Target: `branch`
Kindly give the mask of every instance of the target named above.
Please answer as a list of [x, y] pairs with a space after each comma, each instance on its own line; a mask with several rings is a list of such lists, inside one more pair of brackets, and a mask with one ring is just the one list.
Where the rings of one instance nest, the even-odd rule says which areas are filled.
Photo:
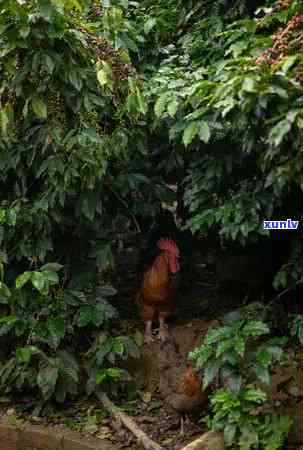
[[132, 432], [144, 447], [147, 450], [163, 450], [161, 446], [149, 438], [144, 431], [141, 430], [131, 417], [124, 412], [119, 410], [111, 401], [106, 394], [102, 392], [98, 396], [101, 401], [103, 406], [116, 420], [120, 424], [122, 423], [126, 428]]
[[134, 223], [137, 229], [137, 233], [141, 233], [141, 230], [138, 222], [135, 216], [129, 209], [127, 202], [107, 183], [106, 184], [107, 188], [111, 191], [114, 196], [119, 200], [126, 209], [131, 217], [132, 217]]

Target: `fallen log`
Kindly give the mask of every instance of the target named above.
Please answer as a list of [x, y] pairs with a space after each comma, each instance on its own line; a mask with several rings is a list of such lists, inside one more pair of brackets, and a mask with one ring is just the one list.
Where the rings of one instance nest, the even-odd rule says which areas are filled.
[[131, 417], [124, 412], [118, 409], [111, 401], [105, 393], [101, 393], [99, 396], [100, 401], [101, 401], [104, 408], [115, 418], [119, 425], [123, 424], [127, 429], [131, 431], [138, 440], [144, 447], [147, 450], [164, 450], [161, 446], [151, 439], [149, 437], [144, 431], [139, 428], [139, 427]]

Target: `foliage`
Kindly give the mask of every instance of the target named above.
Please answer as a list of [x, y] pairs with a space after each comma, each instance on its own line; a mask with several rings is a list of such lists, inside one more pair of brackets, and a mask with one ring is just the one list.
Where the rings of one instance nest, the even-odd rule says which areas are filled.
[[[0, 149], [1, 153], [0, 202], [0, 242], [11, 260], [43, 261], [47, 258], [62, 258], [64, 239], [67, 235], [72, 248], [78, 246], [81, 252], [96, 259], [104, 247], [108, 247], [117, 220], [122, 216], [133, 223], [141, 205], [145, 205], [143, 213], [154, 211], [159, 203], [159, 196], [163, 189], [159, 180], [150, 181], [144, 174], [144, 137], [137, 123], [146, 109], [140, 88], [141, 83], [131, 62], [125, 42], [132, 47], [130, 38], [116, 30], [117, 25], [131, 31], [123, 11], [115, 6], [107, 10], [98, 23], [88, 20], [90, 2], [50, 2], [23, 2], [8, 0], [1, 3], [0, 35], [1, 45], [0, 71], [1, 119]], [[101, 249], [96, 252], [90, 250], [96, 243]], [[108, 27], [114, 32], [114, 36], [109, 36]]]
[[270, 332], [266, 323], [252, 317], [253, 312], [258, 310], [254, 308], [230, 313], [225, 317], [224, 326], [218, 327], [209, 331], [205, 338], [204, 343], [189, 354], [190, 359], [195, 361], [197, 369], [204, 371], [203, 384], [204, 390], [212, 383], [224, 387], [211, 394], [211, 408], [212, 416], [205, 419], [209, 428], [224, 431], [224, 438], [227, 446], [241, 449], [260, 448], [270, 450], [281, 448], [288, 433], [292, 423], [289, 417], [276, 415], [265, 407], [267, 394], [255, 386], [256, 381], [269, 385], [271, 381], [270, 376], [271, 368], [283, 361], [284, 355], [281, 347], [287, 340], [283, 338], [264, 339]]
[[[117, 311], [107, 302], [116, 292], [111, 286], [98, 286], [93, 283], [84, 290], [72, 286], [64, 289], [60, 285], [57, 272], [61, 267], [56, 263], [43, 266], [40, 270], [25, 272], [16, 279], [15, 286], [10, 289], [5, 285], [1, 303], [8, 308], [9, 313], [0, 318], [0, 337], [7, 339], [7, 358], [0, 366], [0, 389], [3, 394], [15, 394], [30, 390], [45, 402], [52, 398], [59, 402], [64, 402], [66, 396], [81, 393], [86, 383], [86, 394], [98, 393], [102, 374], [105, 373], [107, 381], [126, 378], [126, 374], [121, 370], [114, 367], [118, 359], [125, 359], [128, 355], [137, 356], [137, 348], [128, 338], [121, 336], [112, 337], [109, 332], [109, 321], [117, 316]], [[33, 286], [28, 285], [29, 280]]]
[[266, 397], [263, 391], [248, 385], [242, 388], [237, 397], [234, 397], [230, 391], [222, 389], [218, 390], [211, 398], [212, 411], [214, 415], [213, 418], [207, 418], [206, 421], [210, 428], [224, 431], [224, 439], [228, 447], [237, 448], [241, 450], [248, 450], [252, 448], [258, 449], [273, 450], [281, 448], [290, 429], [292, 422], [289, 417], [276, 415], [269, 413], [262, 415], [254, 415], [254, 408], [261, 405], [265, 402]]
[[270, 331], [266, 323], [259, 320], [247, 320], [237, 311], [227, 315], [225, 319], [225, 325], [221, 327], [215, 328], [209, 331], [202, 345], [194, 350], [189, 354], [190, 359], [194, 360], [198, 369], [204, 369], [203, 385], [204, 389], [212, 383], [216, 377], [220, 383], [227, 387], [236, 395], [238, 395], [242, 386], [257, 379], [266, 384], [270, 385], [270, 370], [273, 365], [282, 360], [283, 356], [283, 351], [281, 347], [286, 342], [286, 338], [273, 338], [266, 341], [260, 341], [260, 338], [268, 335]]
[[[0, 383], [4, 391], [31, 389], [41, 393], [45, 401], [54, 396], [59, 400], [80, 391], [84, 375], [88, 393], [97, 392], [117, 379], [126, 379], [127, 375], [116, 367], [116, 358], [124, 358], [135, 350], [130, 342], [111, 333], [109, 325], [116, 314], [107, 299], [115, 294], [112, 287], [101, 288], [94, 277], [96, 269], [113, 269], [115, 241], [127, 232], [140, 229], [140, 220], [154, 217], [162, 204], [174, 202], [175, 195], [168, 183], [178, 184], [187, 210], [186, 227], [202, 235], [213, 231], [225, 241], [247, 244], [270, 234], [261, 227], [264, 220], [289, 218], [300, 219], [303, 181], [301, 144], [303, 127], [302, 90], [303, 63], [302, 54], [303, 5], [297, 0], [284, 2], [236, 0], [232, 2], [204, 0], [158, 0], [154, 1], [102, 0], [35, 1], [3, 0], [0, 7], [0, 270], [1, 337], [10, 358], [8, 365], [1, 366]], [[254, 373], [259, 379], [269, 382], [270, 365], [282, 357], [281, 341], [258, 342], [270, 332], [262, 320], [248, 321], [239, 318], [210, 333], [205, 344], [191, 354], [199, 366], [206, 366], [204, 385], [210, 384], [217, 374], [239, 394]], [[291, 288], [302, 282], [302, 233], [300, 228], [291, 240], [291, 252], [283, 257], [282, 265], [274, 280], [274, 288]], [[78, 288], [72, 286], [82, 264], [85, 268]], [[299, 325], [294, 325], [293, 333], [299, 333]], [[257, 16], [252, 14], [260, 6]]]
[[[291, 1], [282, 9], [269, 1], [266, 9], [260, 7], [258, 19], [248, 17], [244, 10], [231, 21], [230, 8], [212, 14], [212, 10], [200, 11], [186, 33], [181, 34], [167, 50], [167, 55], [148, 82], [146, 88], [146, 97], [153, 112], [154, 126], [157, 132], [165, 130], [171, 148], [180, 153], [187, 163], [187, 175], [184, 181], [184, 200], [188, 210], [187, 225], [192, 231], [206, 234], [213, 230], [226, 241], [237, 241], [244, 245], [251, 241], [257, 242], [261, 236], [270, 236], [269, 231], [263, 229], [263, 220], [294, 218], [301, 219], [300, 200], [302, 193], [302, 156], [301, 152], [302, 128], [302, 18], [303, 8], [301, 2]], [[294, 272], [283, 277], [288, 285], [292, 285], [292, 276], [300, 283], [300, 278]], [[280, 273], [275, 282], [276, 289], [282, 286]], [[291, 269], [284, 257], [288, 273]], [[295, 237], [300, 239], [300, 230]]]
[[299, 314], [301, 315], [295, 315], [293, 318], [293, 319], [290, 324], [290, 332], [292, 337], [297, 337], [301, 345], [302, 343], [303, 345], [303, 315]]

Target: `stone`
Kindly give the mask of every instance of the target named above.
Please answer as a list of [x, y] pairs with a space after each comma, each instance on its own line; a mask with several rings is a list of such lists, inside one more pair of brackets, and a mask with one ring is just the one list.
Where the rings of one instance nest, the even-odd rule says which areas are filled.
[[78, 433], [51, 427], [46, 427], [35, 425], [26, 425], [23, 429], [18, 429], [4, 422], [0, 424], [0, 450], [115, 450], [118, 448], [106, 440], [92, 438], [84, 436]]
[[204, 434], [200, 437], [184, 447], [183, 448], [182, 450], [225, 450], [225, 445], [223, 435], [220, 433], [215, 431], [211, 431]]
[[114, 450], [118, 449], [114, 445], [107, 441], [95, 438], [91, 438], [87, 437], [83, 438], [76, 432], [69, 432], [64, 435], [62, 443], [62, 450]]

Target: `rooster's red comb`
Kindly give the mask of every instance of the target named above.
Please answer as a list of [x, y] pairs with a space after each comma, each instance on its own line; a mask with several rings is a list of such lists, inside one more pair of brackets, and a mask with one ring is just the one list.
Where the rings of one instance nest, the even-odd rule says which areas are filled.
[[178, 257], [180, 256], [180, 252], [179, 249], [175, 243], [171, 239], [165, 238], [167, 239], [161, 238], [157, 243], [157, 247], [162, 250], [164, 250]]

